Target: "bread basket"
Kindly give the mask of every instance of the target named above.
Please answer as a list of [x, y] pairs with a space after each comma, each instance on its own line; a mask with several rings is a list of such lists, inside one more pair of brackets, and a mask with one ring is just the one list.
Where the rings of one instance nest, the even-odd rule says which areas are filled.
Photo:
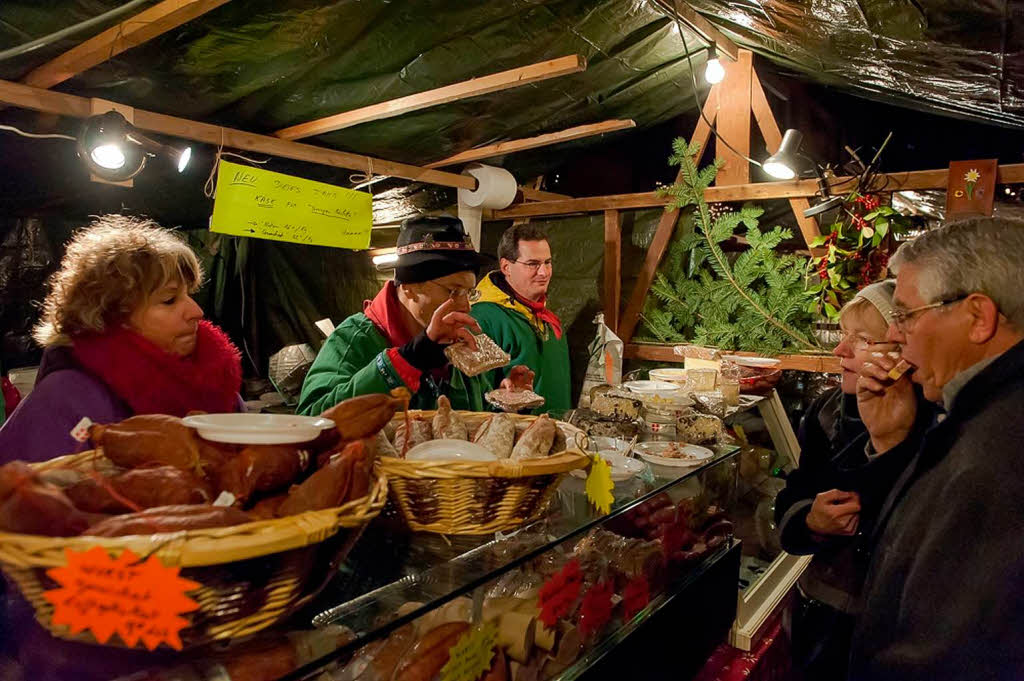
[[[86, 551], [98, 545], [114, 557], [127, 548], [144, 559], [155, 554], [167, 567], [181, 567], [180, 576], [202, 585], [186, 594], [199, 603], [199, 609], [182, 615], [189, 623], [179, 634], [183, 648], [250, 635], [281, 620], [313, 598], [328, 581], [360, 535], [363, 527], [383, 510], [387, 497], [387, 480], [377, 472], [368, 495], [338, 507], [227, 527], [155, 534], [114, 537], [75, 536], [57, 537], [0, 532], [0, 567], [34, 608], [36, 619], [55, 636], [88, 643], [98, 643], [88, 630], [73, 637], [67, 627], [52, 625], [53, 606], [43, 597], [43, 592], [60, 586], [46, 574], [48, 569], [66, 564], [66, 550]], [[107, 462], [99, 449], [32, 465], [38, 472], [63, 469], [86, 470]], [[123, 647], [123, 642], [115, 635], [105, 644]]]
[[[456, 535], [488, 534], [501, 530], [510, 530], [538, 519], [543, 515], [561, 480], [570, 471], [586, 467], [591, 459], [575, 446], [576, 434], [583, 435], [581, 430], [567, 423], [555, 422], [567, 436], [569, 449], [542, 458], [522, 460], [503, 459], [489, 462], [463, 461], [413, 461], [392, 457], [381, 457], [377, 463], [378, 471], [387, 477], [391, 501], [411, 530]], [[471, 433], [490, 414], [459, 411]], [[528, 415], [510, 415], [519, 434], [538, 417]], [[409, 416], [430, 419], [437, 412], [411, 410]], [[391, 423], [398, 425], [405, 415], [397, 415]]]

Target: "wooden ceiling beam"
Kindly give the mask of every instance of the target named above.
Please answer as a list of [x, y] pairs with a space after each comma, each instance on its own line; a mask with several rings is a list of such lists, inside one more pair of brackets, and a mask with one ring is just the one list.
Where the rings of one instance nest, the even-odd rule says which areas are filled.
[[184, 24], [228, 2], [230, 0], [164, 0], [85, 41], [35, 69], [22, 79], [23, 84], [48, 89], [120, 54]]
[[537, 148], [620, 130], [632, 128], [637, 124], [632, 120], [609, 120], [597, 123], [576, 126], [556, 132], [543, 134], [533, 137], [505, 141], [468, 150], [441, 160], [426, 164], [426, 168], [436, 168], [484, 159]]
[[[475, 190], [477, 185], [476, 179], [468, 175], [461, 175], [312, 145], [293, 142], [273, 137], [166, 115], [140, 109], [134, 109], [134, 126], [142, 130], [213, 145], [245, 150], [285, 158], [380, 175], [386, 175], [438, 185]], [[85, 119], [92, 114], [90, 99], [7, 81], [0, 80], [0, 102], [36, 111]]]
[[580, 72], [587, 68], [586, 58], [575, 54], [472, 79], [430, 90], [367, 106], [284, 128], [274, 134], [280, 138], [293, 140], [322, 134], [368, 122], [392, 117], [442, 104], [541, 81], [550, 78]]
[[734, 61], [738, 61], [740, 47], [689, 5], [685, 2], [681, 3], [673, 0], [672, 5], [676, 14], [706, 41], [715, 43], [717, 49], [726, 54]]

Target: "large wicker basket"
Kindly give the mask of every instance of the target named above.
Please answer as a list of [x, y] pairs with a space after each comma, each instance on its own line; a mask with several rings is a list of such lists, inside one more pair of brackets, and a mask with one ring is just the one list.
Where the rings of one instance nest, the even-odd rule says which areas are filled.
[[[180, 576], [203, 585], [188, 594], [200, 604], [198, 609], [184, 615], [190, 624], [179, 633], [184, 649], [214, 641], [244, 636], [266, 628], [303, 606], [326, 585], [338, 566], [360, 535], [363, 527], [383, 510], [387, 496], [387, 480], [378, 473], [369, 494], [338, 507], [228, 527], [149, 535], [114, 537], [51, 537], [0, 532], [0, 567], [34, 608], [37, 620], [54, 635], [72, 640], [98, 643], [88, 631], [73, 637], [65, 626], [52, 626], [53, 606], [43, 598], [43, 592], [60, 586], [46, 574], [48, 569], [66, 564], [65, 550], [85, 551], [99, 545], [114, 556], [127, 548], [144, 558], [155, 554], [166, 566], [181, 566]], [[83, 469], [108, 463], [99, 449], [34, 465], [35, 470]], [[124, 646], [116, 634], [106, 645]]]
[[[490, 462], [452, 461], [412, 461], [391, 457], [381, 457], [377, 464], [379, 471], [387, 476], [391, 500], [412, 530], [457, 535], [489, 534], [501, 530], [510, 530], [540, 518], [544, 513], [561, 480], [570, 471], [588, 466], [590, 460], [574, 442], [581, 430], [569, 424], [556, 422], [567, 436], [570, 449], [544, 458], [524, 460], [501, 460]], [[489, 415], [476, 412], [458, 412], [472, 431]], [[535, 416], [511, 415], [520, 433], [534, 420]], [[412, 410], [409, 415], [430, 419], [436, 412]], [[397, 415], [391, 423], [396, 426], [405, 416]]]

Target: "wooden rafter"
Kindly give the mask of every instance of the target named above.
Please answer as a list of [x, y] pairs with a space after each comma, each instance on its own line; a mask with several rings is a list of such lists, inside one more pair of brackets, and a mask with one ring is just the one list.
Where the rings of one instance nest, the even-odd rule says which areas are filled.
[[635, 121], [628, 120], [612, 120], [577, 126], [556, 132], [544, 134], [532, 137], [506, 141], [471, 149], [441, 160], [426, 164], [425, 167], [436, 168], [489, 158], [560, 143], [606, 133], [635, 127]]
[[22, 81], [26, 85], [43, 88], [50, 88], [115, 56], [150, 40], [208, 12], [224, 4], [230, 0], [164, 0], [104, 31], [31, 71]]
[[[825, 354], [817, 355], [787, 354], [781, 354], [776, 356], [780, 361], [779, 368], [786, 370], [798, 370], [822, 373], [840, 373], [839, 358], [834, 356]], [[623, 357], [629, 359], [639, 359], [670, 363], [684, 363], [684, 358], [674, 353], [672, 346], [640, 343], [627, 343], [624, 348]], [[738, 351], [731, 353], [742, 356], [755, 356], [759, 353]]]
[[[367, 156], [284, 140], [278, 138], [166, 115], [140, 109], [134, 109], [134, 126], [142, 130], [210, 144], [245, 150], [312, 163], [408, 179], [439, 185], [474, 190], [477, 185], [476, 179], [468, 175], [461, 175]], [[42, 112], [87, 119], [91, 114], [91, 99], [0, 80], [0, 102]]]
[[621, 294], [621, 215], [618, 210], [609, 210], [604, 212], [604, 244], [603, 277], [604, 285], [603, 290], [605, 323], [612, 331], [617, 333], [619, 322], [619, 314]]
[[274, 133], [280, 138], [292, 140], [318, 135], [367, 122], [388, 118], [446, 103], [528, 84], [554, 77], [575, 73], [585, 70], [588, 64], [583, 56], [574, 54], [477, 78], [344, 112], [288, 127]]
[[714, 42], [717, 48], [727, 55], [734, 61], [739, 59], [740, 49], [736, 44], [695, 10], [686, 2], [679, 2], [675, 0], [671, 0], [672, 7], [682, 20], [689, 25], [708, 42]]

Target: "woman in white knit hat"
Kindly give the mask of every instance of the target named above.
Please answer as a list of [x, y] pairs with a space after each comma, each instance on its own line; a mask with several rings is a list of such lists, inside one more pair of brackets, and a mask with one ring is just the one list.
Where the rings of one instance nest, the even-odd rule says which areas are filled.
[[[857, 410], [856, 389], [859, 368], [875, 353], [898, 352], [900, 347], [884, 340], [893, 316], [893, 279], [865, 286], [840, 312], [842, 339], [832, 353], [841, 359], [841, 385], [814, 401], [804, 417], [797, 437], [801, 446], [800, 467], [788, 476], [786, 487], [776, 498], [775, 515], [782, 547], [792, 554], [814, 554], [814, 559], [799, 581], [801, 599], [794, 613], [793, 646], [795, 665], [803, 669], [803, 679], [845, 679], [858, 596], [872, 548], [867, 540], [878, 509], [909, 462], [909, 457], [869, 457], [865, 451], [869, 438]], [[919, 424], [923, 429], [931, 419], [931, 408], [919, 408]]]

